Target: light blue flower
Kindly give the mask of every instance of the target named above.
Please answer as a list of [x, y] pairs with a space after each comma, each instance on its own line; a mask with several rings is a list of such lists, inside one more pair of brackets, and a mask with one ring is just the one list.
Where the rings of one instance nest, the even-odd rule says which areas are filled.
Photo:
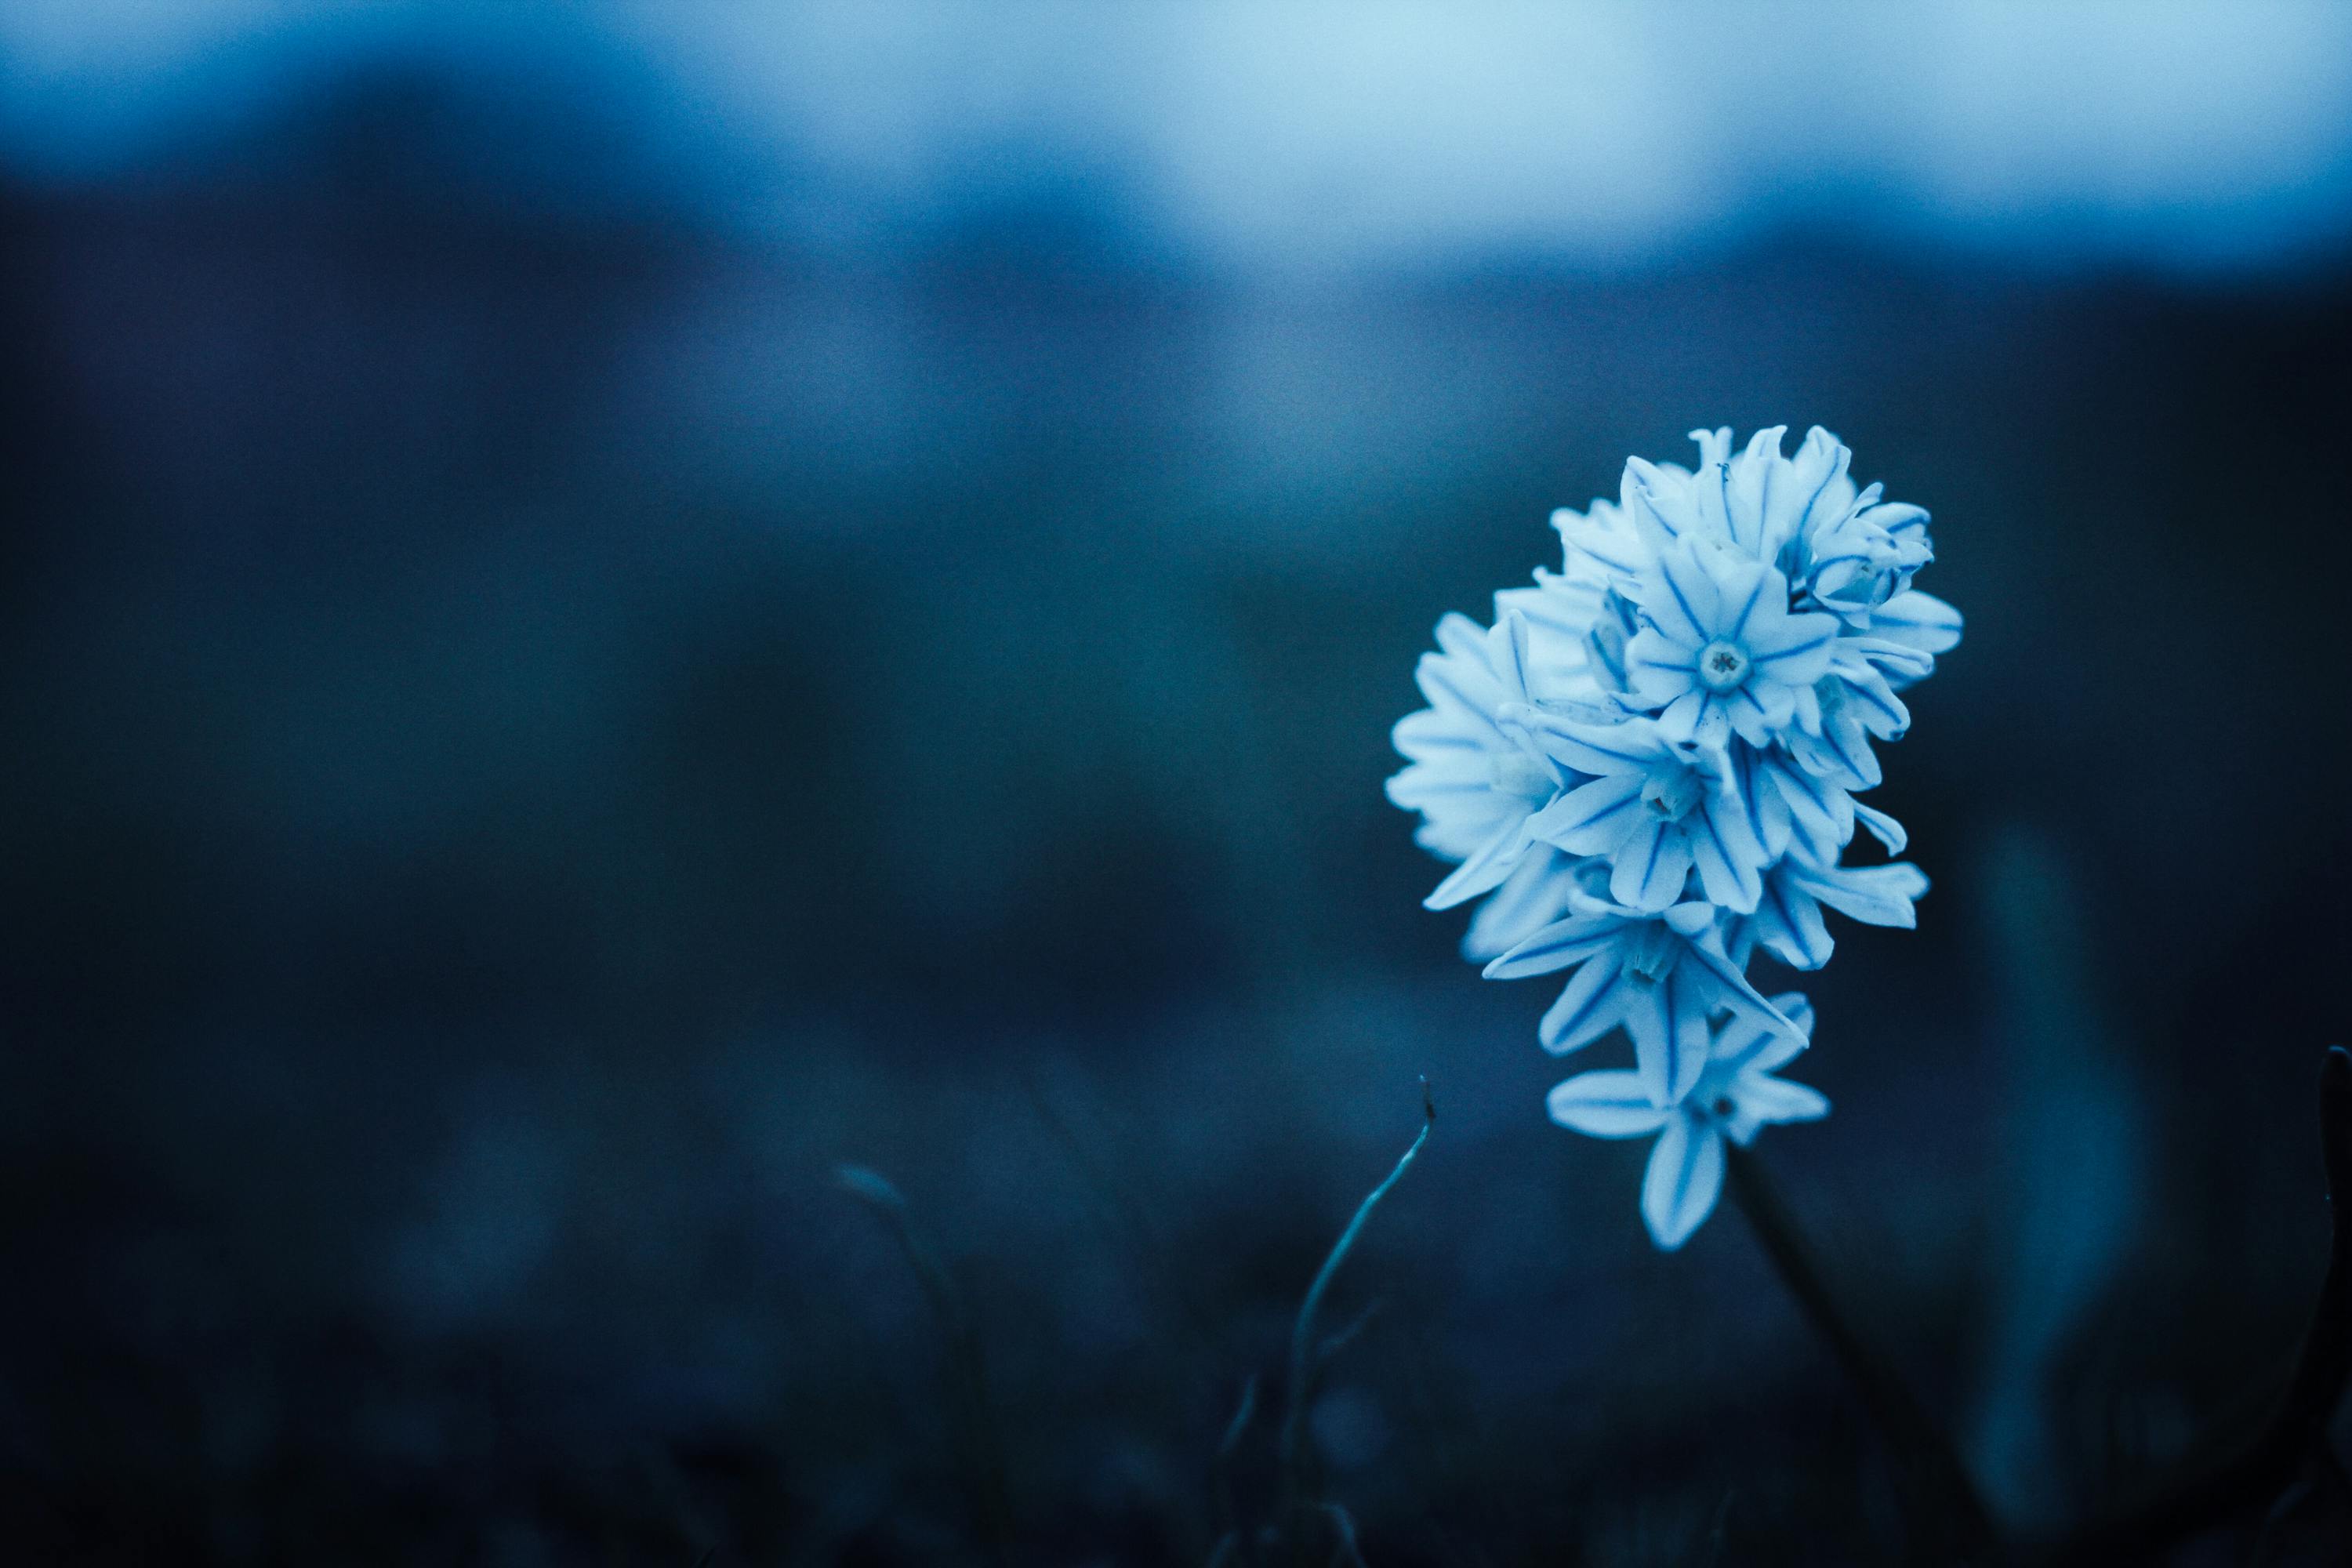
[[1565, 776], [1543, 764], [1522, 733], [1501, 731], [1495, 721], [1497, 709], [1519, 705], [1530, 691], [1605, 694], [1581, 676], [1580, 629], [1561, 634], [1562, 626], [1580, 626], [1566, 574], [1538, 572], [1538, 586], [1497, 593], [1497, 622], [1490, 631], [1460, 615], [1444, 616], [1437, 628], [1438, 651], [1423, 656], [1415, 679], [1430, 706], [1399, 721], [1392, 738], [1409, 763], [1387, 783], [1391, 801], [1423, 815], [1415, 841], [1443, 858], [1464, 862], [1426, 900], [1430, 908], [1445, 908], [1490, 892], [1475, 911], [1461, 944], [1464, 956], [1483, 963], [1563, 914], [1568, 907], [1572, 858], [1518, 832], [1533, 808], [1557, 795]]
[[1934, 558], [1927, 530], [1927, 513], [1914, 505], [1878, 503], [1881, 488], [1874, 483], [1857, 499], [1853, 509], [1819, 531], [1800, 539], [1796, 573], [1805, 583], [1812, 602], [1859, 627], [1870, 626], [1874, 611], [1893, 597], [1909, 590], [1913, 574]]
[[1928, 879], [1918, 868], [1903, 861], [1863, 868], [1812, 861], [1801, 854], [1790, 854], [1765, 875], [1763, 896], [1755, 912], [1730, 937], [1727, 951], [1742, 957], [1752, 945], [1760, 945], [1782, 962], [1801, 970], [1818, 969], [1830, 959], [1834, 946], [1822, 913], [1822, 905], [1866, 923], [1908, 930], [1916, 927], [1915, 900], [1927, 891]]
[[1511, 872], [1474, 910], [1460, 944], [1464, 957], [1481, 964], [1504, 953], [1546, 926], [1563, 917], [1576, 901], [1578, 858], [1544, 843], [1531, 844]]
[[1913, 589], [1892, 597], [1871, 612], [1867, 630], [1876, 638], [1907, 647], [1931, 657], [1951, 650], [1960, 640], [1963, 624], [1959, 610], [1931, 595]]
[[1507, 730], [1496, 721], [1501, 709], [1528, 705], [1529, 635], [1525, 620], [1514, 615], [1485, 632], [1465, 616], [1445, 616], [1437, 628], [1439, 651], [1422, 656], [1415, 679], [1430, 706], [1398, 721], [1391, 739], [1409, 764], [1388, 781], [1387, 792], [1393, 804], [1423, 814], [1416, 841], [1440, 857], [1462, 862], [1424, 900], [1432, 910], [1448, 908], [1496, 889], [1517, 868], [1532, 841], [1525, 830], [1528, 818], [1563, 789], [1567, 776], [1517, 729]]
[[1752, 746], [1767, 746], [1791, 721], [1799, 699], [1827, 673], [1839, 625], [1832, 616], [1790, 612], [1788, 581], [1780, 571], [1701, 540], [1684, 539], [1665, 549], [1641, 579], [1638, 597], [1644, 626], [1626, 648], [1633, 707], [1657, 710], [1661, 732], [1676, 744], [1721, 749], [1734, 732]]
[[1630, 584], [1638, 575], [1649, 552], [1630, 512], [1621, 504], [1597, 498], [1583, 514], [1568, 508], [1556, 509], [1549, 521], [1562, 541], [1564, 558], [1563, 575], [1601, 585], [1612, 584]]
[[1550, 1090], [1547, 1107], [1553, 1121], [1574, 1131], [1606, 1139], [1658, 1135], [1647, 1165], [1641, 1200], [1643, 1218], [1658, 1248], [1677, 1249], [1710, 1215], [1719, 1196], [1726, 1167], [1725, 1138], [1746, 1147], [1765, 1125], [1819, 1120], [1831, 1109], [1825, 1097], [1811, 1088], [1770, 1076], [1801, 1052], [1811, 1031], [1812, 1013], [1802, 996], [1791, 993], [1774, 999], [1774, 1005], [1794, 1024], [1794, 1036], [1736, 1016], [1714, 1037], [1707, 1060], [1689, 1094], [1673, 1107], [1658, 1106], [1635, 1072], [1596, 1070], [1567, 1079]]
[[1517, 707], [1500, 715], [1503, 726], [1518, 725], [1549, 758], [1591, 779], [1569, 790], [1529, 818], [1528, 833], [1573, 854], [1602, 857], [1612, 866], [1611, 894], [1617, 903], [1644, 912], [1657, 912], [1680, 900], [1694, 866], [1708, 900], [1742, 913], [1755, 909], [1767, 857], [1738, 785], [1735, 764], [1721, 752], [1683, 750], [1668, 743], [1655, 721], [1635, 717], [1601, 724], [1556, 711]]
[[1621, 494], [1622, 511], [1656, 554], [1675, 539], [1707, 539], [1730, 546], [1748, 559], [1776, 566], [1793, 581], [1806, 577], [1807, 541], [1831, 534], [1856, 508], [1862, 495], [1848, 474], [1850, 453], [1834, 437], [1816, 426], [1792, 459], [1780, 453], [1785, 426], [1759, 430], [1738, 457], [1732, 455], [1729, 427], [1690, 432], [1701, 451], [1696, 471], [1634, 458], [1628, 462]]
[[1874, 788], [1881, 780], [1879, 764], [1870, 744], [1871, 737], [1892, 742], [1906, 733], [1911, 720], [1907, 706], [1895, 694], [1895, 679], [1907, 683], [1933, 671], [1933, 657], [1902, 644], [1867, 636], [1843, 636], [1832, 642], [1828, 672], [1797, 700], [1794, 728], [1782, 735], [1783, 744], [1808, 773], [1848, 789]]
[[1562, 542], [1562, 570], [1535, 569], [1535, 587], [1506, 589], [1496, 594], [1496, 619], [1516, 613], [1527, 617], [1531, 629], [1530, 673], [1538, 676], [1545, 698], [1603, 703], [1625, 690], [1624, 646], [1639, 628], [1634, 607], [1626, 596], [1648, 554], [1624, 512], [1606, 500], [1596, 500], [1583, 515], [1563, 507], [1550, 520]]
[[1782, 572], [1796, 593], [1798, 607], [1831, 611], [1860, 630], [1873, 626], [1876, 610], [1910, 591], [1911, 577], [1934, 558], [1927, 511], [1913, 505], [1885, 501], [1881, 485], [1858, 488], [1850, 473], [1851, 453], [1832, 433], [1815, 426], [1792, 458], [1780, 452], [1786, 426], [1759, 429], [1736, 457], [1728, 427], [1691, 432], [1701, 451], [1696, 471], [1636, 458], [1628, 462], [1622, 490], [1622, 515], [1657, 555], [1678, 539], [1712, 540]]
[[1798, 763], [1784, 742], [1765, 750], [1741, 748], [1742, 793], [1769, 864], [1800, 848], [1821, 859], [1832, 859], [1852, 837], [1861, 806], [1843, 783], [1826, 778]]
[[1586, 896], [1566, 915], [1486, 965], [1487, 978], [1531, 977], [1573, 967], [1577, 970], [1538, 1026], [1538, 1039], [1553, 1054], [1566, 1054], [1590, 1044], [1622, 1025], [1633, 1040], [1642, 1090], [1656, 1105], [1675, 1104], [1692, 1092], [1705, 1066], [1710, 1017], [1724, 1008], [1800, 1040], [1794, 1026], [1758, 993], [1725, 952], [1714, 905], [1688, 900], [1651, 915]]
[[1859, 827], [1900, 856], [1907, 836], [1895, 819], [1854, 797], [1882, 781], [1878, 745], [1902, 738], [1913, 717], [1903, 694], [1960, 640], [1959, 612], [1913, 584], [1934, 556], [1927, 512], [1854, 481], [1846, 447], [1818, 426], [1785, 454], [1786, 427], [1766, 428], [1736, 451], [1729, 428], [1696, 431], [1697, 467], [1629, 459], [1615, 500], [1554, 513], [1561, 563], [1496, 595], [1493, 630], [1448, 616], [1416, 675], [1430, 707], [1396, 726], [1406, 766], [1389, 782], [1391, 798], [1423, 815], [1418, 841], [1456, 866], [1426, 901], [1434, 909], [1478, 900], [1462, 946], [1495, 979], [1568, 972], [1564, 988], [1538, 1027], [1545, 1048], [1565, 1054], [1622, 1029], [1633, 1045], [1633, 1069], [1581, 1075], [1554, 1092], [1554, 1115], [1590, 1132], [1659, 1134], [1643, 1209], [1661, 1247], [1676, 1246], [1706, 1215], [1722, 1178], [1722, 1138], [1822, 1113], [1821, 1097], [1769, 1076], [1806, 1037], [1744, 974], [1759, 950], [1797, 968], [1819, 968], [1833, 952], [1824, 911], [1907, 928], [1927, 879], [1907, 862], [1851, 867], [1841, 861]]

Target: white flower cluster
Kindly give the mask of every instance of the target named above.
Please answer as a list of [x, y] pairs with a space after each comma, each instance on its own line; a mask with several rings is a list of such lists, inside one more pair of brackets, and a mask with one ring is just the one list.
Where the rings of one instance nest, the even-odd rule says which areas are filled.
[[1480, 898], [1464, 948], [1495, 979], [1575, 971], [1538, 1031], [1548, 1050], [1572, 1052], [1622, 1026], [1634, 1046], [1635, 1070], [1589, 1072], [1558, 1086], [1549, 1110], [1561, 1124], [1599, 1137], [1656, 1134], [1642, 1211], [1659, 1247], [1677, 1247], [1710, 1213], [1723, 1181], [1725, 1136], [1745, 1144], [1763, 1124], [1820, 1118], [1829, 1107], [1816, 1091], [1768, 1076], [1806, 1046], [1811, 1013], [1795, 994], [1767, 1000], [1744, 973], [1757, 947], [1796, 969], [1820, 968], [1832, 950], [1822, 906], [1870, 923], [1909, 927], [1927, 878], [1909, 864], [1842, 865], [1858, 825], [1895, 855], [1906, 846], [1901, 825], [1853, 797], [1882, 778], [1872, 742], [1899, 739], [1910, 721], [1900, 694], [1960, 638], [1958, 611], [1910, 584], [1932, 556], [1926, 513], [1853, 481], [1847, 447], [1817, 426], [1790, 458], [1780, 426], [1760, 431], [1735, 456], [1729, 428], [1697, 432], [1698, 469], [1630, 459], [1618, 500], [1552, 516], [1566, 548], [1562, 571], [1496, 595], [1493, 628], [1449, 614], [1415, 674], [1429, 706], [1398, 723], [1393, 741], [1409, 763], [1387, 784], [1391, 800], [1423, 816], [1416, 841], [1456, 866], [1425, 901], [1439, 910]]

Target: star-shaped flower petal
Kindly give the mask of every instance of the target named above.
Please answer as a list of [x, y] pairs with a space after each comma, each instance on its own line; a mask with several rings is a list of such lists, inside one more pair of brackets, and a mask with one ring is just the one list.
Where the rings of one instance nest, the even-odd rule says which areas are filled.
[[1578, 1075], [1556, 1086], [1547, 1100], [1551, 1120], [1572, 1130], [1605, 1139], [1657, 1135], [1645, 1173], [1641, 1205], [1644, 1223], [1660, 1250], [1678, 1249], [1708, 1216], [1719, 1197], [1726, 1165], [1725, 1139], [1746, 1147], [1766, 1125], [1817, 1120], [1828, 1114], [1829, 1101], [1815, 1089], [1771, 1076], [1802, 1051], [1813, 1020], [1804, 997], [1791, 993], [1774, 999], [1774, 1006], [1794, 1023], [1797, 1037], [1735, 1015], [1714, 1037], [1706, 1062], [1690, 1094], [1672, 1108], [1655, 1104], [1634, 1072], [1604, 1069]]
[[1531, 845], [1510, 873], [1474, 910], [1460, 945], [1464, 957], [1482, 964], [1503, 953], [1567, 913], [1577, 898], [1577, 858], [1541, 842]]
[[1511, 709], [1498, 716], [1503, 727], [1519, 726], [1549, 758], [1592, 781], [1573, 787], [1530, 818], [1528, 832], [1570, 853], [1605, 857], [1612, 866], [1611, 894], [1617, 903], [1645, 912], [1661, 911], [1682, 898], [1689, 871], [1696, 866], [1707, 900], [1741, 913], [1755, 909], [1767, 855], [1752, 824], [1730, 760], [1721, 752], [1690, 751], [1669, 744], [1654, 721], [1637, 717], [1596, 724], [1549, 710]]
[[1910, 930], [1916, 925], [1915, 900], [1927, 891], [1928, 879], [1916, 866], [1901, 862], [1863, 868], [1815, 863], [1793, 853], [1767, 873], [1763, 897], [1746, 928], [1736, 935], [1733, 951], [1743, 950], [1751, 940], [1793, 968], [1818, 969], [1831, 958], [1834, 945], [1822, 913], [1822, 905], [1866, 923]]
[[1571, 1053], [1622, 1024], [1634, 1045], [1639, 1079], [1653, 1104], [1673, 1105], [1692, 1091], [1704, 1067], [1709, 1018], [1723, 1008], [1801, 1040], [1794, 1026], [1759, 994], [1725, 953], [1713, 905], [1693, 900], [1652, 916], [1607, 903], [1586, 901], [1574, 912], [1531, 936], [1485, 968], [1488, 978], [1517, 978], [1577, 967], [1559, 997], [1538, 1025], [1538, 1040], [1554, 1054]]
[[1931, 657], [1948, 652], [1960, 641], [1963, 623], [1959, 610], [1931, 595], [1914, 589], [1893, 596], [1872, 611], [1867, 627], [1873, 637], [1907, 646]]
[[1528, 816], [1561, 791], [1567, 777], [1517, 730], [1506, 731], [1496, 722], [1498, 710], [1528, 702], [1528, 632], [1523, 618], [1511, 616], [1484, 632], [1465, 616], [1449, 616], [1438, 626], [1439, 652], [1423, 655], [1415, 678], [1430, 706], [1402, 720], [1394, 728], [1393, 743], [1410, 763], [1387, 782], [1390, 800], [1424, 817], [1415, 840], [1437, 855], [1462, 862], [1424, 901], [1432, 910], [1447, 908], [1491, 890], [1511, 875], [1531, 842], [1525, 829]]
[[1664, 552], [1642, 581], [1639, 598], [1644, 626], [1626, 649], [1633, 707], [1658, 711], [1661, 731], [1673, 743], [1721, 749], [1735, 732], [1752, 746], [1768, 746], [1793, 717], [1799, 695], [1826, 674], [1839, 623], [1830, 615], [1790, 613], [1788, 581], [1779, 571], [1698, 541], [1685, 540]]

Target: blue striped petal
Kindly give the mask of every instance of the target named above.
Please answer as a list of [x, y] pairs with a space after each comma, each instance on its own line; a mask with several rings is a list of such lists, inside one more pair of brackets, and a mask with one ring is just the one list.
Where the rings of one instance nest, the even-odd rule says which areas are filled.
[[1915, 865], [1900, 863], [1862, 868], [1839, 868], [1825, 873], [1796, 873], [1805, 889], [1818, 900], [1851, 918], [1876, 925], [1910, 929], [1916, 926], [1915, 899], [1925, 894], [1929, 884], [1924, 873]]
[[1808, 535], [1843, 513], [1854, 497], [1847, 473], [1852, 454], [1833, 435], [1818, 426], [1811, 427], [1792, 465], [1798, 489], [1805, 492], [1794, 513], [1791, 535]]
[[1728, 1091], [1735, 1108], [1734, 1136], [1745, 1144], [1762, 1125], [1786, 1124], [1821, 1119], [1828, 1114], [1831, 1106], [1825, 1096], [1810, 1087], [1772, 1078], [1759, 1071], [1741, 1075]]
[[1653, 558], [1661, 551], [1672, 548], [1678, 539], [1704, 531], [1690, 493], [1689, 476], [1674, 464], [1654, 464], [1638, 458], [1629, 459], [1621, 486], [1621, 504], [1636, 534]]
[[1637, 773], [1621, 773], [1614, 776], [1600, 778], [1566, 793], [1529, 818], [1526, 829], [1534, 837], [1578, 854], [1609, 854], [1649, 819], [1641, 804], [1646, 775]]
[[1528, 845], [1524, 818], [1508, 824], [1491, 837], [1442, 881], [1424, 900], [1424, 908], [1441, 911], [1485, 893], [1500, 884], [1511, 872]]
[[1692, 544], [1685, 542], [1662, 553], [1655, 571], [1645, 580], [1643, 607], [1651, 624], [1666, 636], [1695, 649], [1717, 637], [1724, 618], [1720, 591]]
[[1708, 998], [1710, 1004], [1748, 1017], [1801, 1041], [1804, 1038], [1794, 1024], [1757, 991], [1739, 967], [1734, 963], [1711, 938], [1688, 942], [1685, 962], [1677, 970], [1687, 969], [1692, 959], [1711, 976], [1715, 984]]
[[1463, 957], [1481, 964], [1504, 953], [1566, 912], [1573, 883], [1569, 858], [1549, 846], [1532, 847], [1511, 875], [1474, 911], [1462, 941]]
[[1815, 970], [1825, 964], [1833, 953], [1833, 941], [1827, 930], [1811, 888], [1783, 871], [1768, 878], [1758, 910], [1759, 941], [1782, 962], [1800, 970]]
[[1675, 1079], [1685, 1070], [1676, 1060], [1676, 1047], [1667, 994], [1661, 984], [1628, 977], [1622, 986], [1622, 1020], [1633, 1046], [1637, 1070], [1645, 1093], [1658, 1105], [1672, 1104]]
[[1889, 854], [1901, 854], [1907, 846], [1907, 832], [1900, 822], [1885, 812], [1858, 800], [1851, 803], [1855, 820], [1877, 839]]
[[1685, 963], [1678, 964], [1660, 984], [1666, 995], [1666, 1008], [1673, 1049], [1668, 1068], [1669, 1093], [1677, 1104], [1689, 1097], [1704, 1076], [1710, 1054], [1714, 982], [1703, 967]]
[[1712, 1126], [1696, 1126], [1686, 1118], [1678, 1117], [1666, 1125], [1654, 1146], [1645, 1172], [1642, 1200], [1643, 1217], [1655, 1245], [1664, 1252], [1678, 1249], [1707, 1217], [1719, 1196], [1725, 1168], [1723, 1140]]
[[1772, 508], [1776, 489], [1786, 491], [1787, 466], [1780, 450], [1786, 426], [1770, 426], [1755, 431], [1744, 451], [1731, 463], [1729, 505], [1733, 539], [1748, 555], [1762, 561], [1769, 561], [1779, 547], [1771, 535]]
[[[1843, 785], [1817, 776], [1805, 767], [1787, 765], [1775, 758], [1767, 767], [1771, 784], [1790, 809], [1796, 827], [1825, 858], [1829, 858], [1850, 839], [1853, 828], [1853, 799]], [[1802, 744], [1806, 737], [1790, 737], [1792, 743]]]
[[1751, 625], [1769, 626], [1782, 618], [1787, 598], [1786, 584], [1779, 573], [1759, 563], [1736, 561], [1720, 563], [1717, 569], [1724, 610], [1716, 636], [1746, 647]]
[[1538, 1024], [1539, 1043], [1551, 1054], [1567, 1054], [1596, 1040], [1626, 1018], [1628, 1010], [1640, 1001], [1634, 984], [1623, 975], [1614, 954], [1599, 954], [1583, 963]]
[[1908, 731], [1911, 715], [1880, 671], [1867, 668], [1861, 672], [1840, 678], [1844, 689], [1847, 707], [1871, 733], [1884, 740], [1898, 740]]
[[1488, 963], [1481, 973], [1486, 979], [1515, 979], [1553, 973], [1586, 960], [1620, 939], [1627, 923], [1622, 917], [1612, 914], [1576, 913], [1546, 926]]
[[1869, 627], [1874, 636], [1937, 656], [1958, 645], [1962, 633], [1962, 616], [1954, 606], [1922, 591], [1911, 590], [1894, 596], [1872, 612]]
[[1528, 700], [1528, 675], [1529, 633], [1526, 618], [1516, 612], [1505, 616], [1489, 633], [1487, 656], [1489, 666], [1496, 674], [1503, 701], [1523, 702]]
[[1712, 797], [1684, 819], [1682, 826], [1690, 842], [1694, 862], [1710, 900], [1740, 913], [1754, 910], [1760, 889], [1759, 869], [1767, 858], [1748, 823], [1738, 795]]
[[1621, 1138], [1647, 1135], [1660, 1131], [1675, 1112], [1654, 1106], [1641, 1088], [1637, 1074], [1621, 1068], [1583, 1073], [1558, 1084], [1547, 1096], [1547, 1109], [1551, 1119], [1562, 1126], [1594, 1137]]
[[1647, 913], [1660, 912], [1677, 900], [1685, 884], [1692, 863], [1691, 847], [1684, 835], [1670, 830], [1644, 812], [1612, 856], [1611, 896], [1626, 908]]
[[1755, 668], [1777, 681], [1790, 685], [1810, 685], [1827, 671], [1839, 624], [1834, 616], [1815, 612], [1782, 616], [1776, 623], [1766, 621], [1751, 627], [1745, 644]]
[[1835, 666], [1842, 670], [1853, 663], [1873, 666], [1891, 676], [1909, 680], [1922, 679], [1934, 672], [1935, 657], [1919, 649], [1881, 637], [1847, 636], [1840, 638], [1833, 650]]
[[1630, 719], [1612, 723], [1595, 722], [1540, 709], [1518, 710], [1519, 721], [1532, 740], [1549, 755], [1581, 773], [1601, 776], [1644, 771], [1668, 755], [1669, 749], [1651, 723]]

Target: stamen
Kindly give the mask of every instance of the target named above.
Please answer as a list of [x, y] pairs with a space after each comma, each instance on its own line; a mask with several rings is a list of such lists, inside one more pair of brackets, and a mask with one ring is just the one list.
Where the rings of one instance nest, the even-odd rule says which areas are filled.
[[1663, 823], [1679, 822], [1700, 800], [1701, 784], [1696, 773], [1690, 768], [1674, 767], [1651, 775], [1644, 784], [1641, 797], [1643, 807], [1657, 820]]
[[1750, 661], [1744, 649], [1733, 643], [1718, 640], [1706, 645], [1699, 653], [1696, 668], [1699, 679], [1709, 690], [1719, 693], [1734, 689], [1746, 683], [1750, 668]]
[[1627, 938], [1622, 971], [1635, 984], [1646, 987], [1660, 984], [1671, 974], [1682, 953], [1684, 944], [1676, 932], [1663, 921], [1649, 921]]

